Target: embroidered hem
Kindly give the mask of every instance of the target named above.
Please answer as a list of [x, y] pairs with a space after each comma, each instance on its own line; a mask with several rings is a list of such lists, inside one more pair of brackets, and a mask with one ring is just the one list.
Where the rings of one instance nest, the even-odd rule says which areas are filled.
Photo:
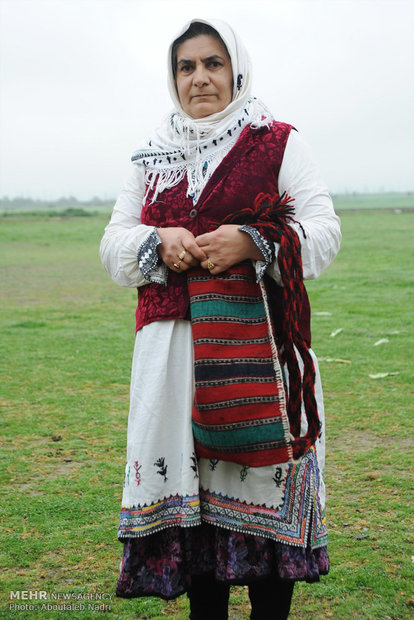
[[239, 501], [208, 490], [200, 490], [202, 519], [206, 522], [221, 528], [225, 528], [240, 533], [266, 537], [277, 542], [300, 547], [305, 547], [309, 545], [314, 549], [327, 545], [328, 541], [328, 535], [325, 516], [318, 499], [319, 487], [319, 479], [315, 453], [312, 448], [304, 456], [299, 463], [289, 463], [287, 476], [283, 482], [285, 486], [285, 493], [281, 505], [277, 507], [261, 506]]
[[186, 528], [199, 525], [202, 521], [220, 528], [243, 534], [263, 537], [277, 542], [299, 547], [309, 546], [313, 549], [327, 545], [328, 537], [325, 516], [319, 501], [319, 472], [314, 448], [311, 448], [298, 463], [288, 463], [286, 475], [278, 478], [275, 469], [274, 480], [280, 487], [280, 505], [258, 504], [227, 496], [220, 492], [201, 488], [199, 494], [184, 496], [179, 495], [169, 496], [149, 505], [122, 507], [118, 536], [119, 539], [143, 537], [176, 525]]
[[119, 539], [130, 537], [139, 537], [154, 533], [164, 529], [179, 525], [182, 527], [189, 527], [201, 524], [200, 509], [200, 500], [198, 495], [190, 496], [186, 496], [174, 495], [149, 505], [126, 507], [122, 507], [121, 512], [118, 534]]

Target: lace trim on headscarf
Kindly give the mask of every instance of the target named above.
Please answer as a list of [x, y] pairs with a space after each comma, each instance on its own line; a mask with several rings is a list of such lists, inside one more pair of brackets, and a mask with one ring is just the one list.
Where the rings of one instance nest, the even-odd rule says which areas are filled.
[[[156, 201], [158, 195], [166, 189], [176, 186], [187, 176], [188, 187], [187, 195], [192, 197], [195, 203], [198, 192], [206, 183], [224, 157], [237, 141], [243, 129], [249, 124], [254, 129], [264, 126], [269, 126], [273, 119], [266, 107], [257, 98], [251, 98], [239, 114], [230, 116], [222, 132], [219, 135], [209, 123], [197, 123], [188, 117], [184, 117], [177, 112], [170, 115], [167, 121], [168, 125], [145, 147], [134, 152], [131, 159], [133, 163], [145, 165], [146, 194], [145, 199], [152, 192], [152, 202]], [[160, 144], [159, 134], [168, 135], [163, 145], [176, 144], [178, 148], [158, 148], [153, 144], [154, 140]]]

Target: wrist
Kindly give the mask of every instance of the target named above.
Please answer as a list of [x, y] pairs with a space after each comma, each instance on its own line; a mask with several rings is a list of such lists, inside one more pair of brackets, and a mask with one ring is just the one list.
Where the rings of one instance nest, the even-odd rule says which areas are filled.
[[258, 236], [253, 228], [248, 226], [244, 226], [237, 229], [243, 234], [245, 238], [246, 248], [247, 253], [246, 258], [257, 261], [264, 261], [265, 257], [260, 244], [258, 242]]

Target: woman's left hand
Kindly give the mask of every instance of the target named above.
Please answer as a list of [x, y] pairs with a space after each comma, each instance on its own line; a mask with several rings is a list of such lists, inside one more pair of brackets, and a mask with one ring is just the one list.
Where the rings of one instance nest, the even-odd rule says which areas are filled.
[[201, 262], [201, 267], [210, 271], [213, 275], [218, 274], [247, 259], [258, 260], [264, 260], [263, 255], [249, 234], [239, 230], [239, 225], [230, 224], [221, 226], [214, 231], [198, 236], [195, 240], [198, 246], [204, 251], [207, 256], [207, 260]]

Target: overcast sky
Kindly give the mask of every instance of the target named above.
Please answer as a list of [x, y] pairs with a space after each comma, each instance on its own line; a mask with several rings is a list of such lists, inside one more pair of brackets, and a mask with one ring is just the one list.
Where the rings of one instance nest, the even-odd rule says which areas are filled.
[[0, 0], [0, 196], [22, 195], [44, 199], [73, 195], [81, 199], [117, 196], [128, 170], [130, 155], [171, 107], [166, 84], [166, 49], [183, 22], [195, 17], [219, 17], [229, 22], [241, 35], [251, 56], [254, 70], [254, 94], [263, 99], [276, 118], [293, 124], [311, 144], [331, 191], [413, 191], [414, 183], [414, 0], [122, 0]]

